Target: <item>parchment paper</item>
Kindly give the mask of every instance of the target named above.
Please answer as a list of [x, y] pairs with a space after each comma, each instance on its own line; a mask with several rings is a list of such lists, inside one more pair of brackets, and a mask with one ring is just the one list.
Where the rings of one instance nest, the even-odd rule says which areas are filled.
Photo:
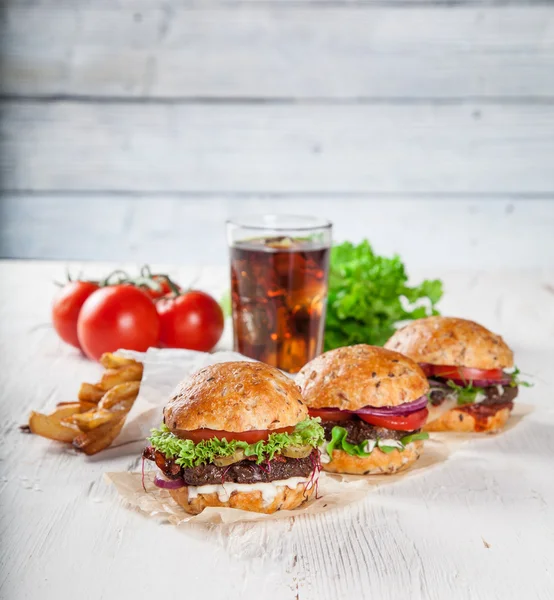
[[142, 473], [132, 472], [106, 473], [105, 478], [115, 486], [121, 497], [131, 506], [151, 517], [163, 518], [176, 525], [190, 521], [208, 523], [234, 523], [248, 521], [275, 520], [296, 516], [326, 512], [339, 507], [345, 506], [361, 499], [372, 489], [416, 476], [425, 471], [446, 461], [450, 453], [447, 445], [439, 441], [426, 441], [423, 454], [411, 469], [393, 475], [364, 477], [360, 476], [336, 476], [322, 472], [319, 479], [318, 492], [318, 499], [314, 498], [295, 510], [279, 511], [271, 515], [251, 512], [230, 508], [208, 508], [198, 515], [189, 515], [173, 501], [168, 491], [156, 487], [153, 483], [154, 471], [146, 471], [144, 480], [146, 491], [142, 488]]
[[[462, 444], [473, 439], [481, 439], [489, 436], [482, 434], [432, 433], [431, 438], [424, 443], [424, 450], [418, 461], [409, 469], [393, 475], [356, 476], [321, 473], [319, 481], [318, 499], [313, 498], [308, 502], [294, 511], [281, 511], [268, 515], [229, 508], [207, 508], [199, 515], [189, 515], [173, 501], [168, 491], [158, 488], [153, 484], [154, 470], [146, 471], [144, 480], [146, 491], [142, 487], [142, 474], [135, 472], [106, 473], [105, 478], [115, 486], [122, 499], [148, 516], [164, 519], [175, 525], [188, 522], [209, 523], [234, 523], [250, 521], [272, 520], [326, 512], [356, 502], [378, 487], [416, 476], [441, 464]], [[123, 350], [117, 353], [143, 362], [144, 371], [139, 394], [129, 415], [123, 431], [117, 439], [115, 446], [146, 439], [151, 428], [159, 426], [162, 418], [162, 410], [169, 396], [178, 383], [189, 374], [209, 364], [238, 360], [251, 360], [238, 353], [225, 351], [210, 354], [185, 350], [159, 349], [149, 349], [145, 354]], [[511, 429], [533, 410], [532, 406], [517, 403], [504, 431]]]

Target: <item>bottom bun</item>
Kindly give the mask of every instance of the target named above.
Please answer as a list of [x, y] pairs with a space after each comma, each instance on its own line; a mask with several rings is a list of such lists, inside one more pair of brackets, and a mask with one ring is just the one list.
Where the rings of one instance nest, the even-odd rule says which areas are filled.
[[363, 475], [386, 474], [393, 474], [408, 468], [418, 459], [423, 449], [423, 442], [419, 439], [407, 445], [403, 451], [395, 450], [387, 454], [376, 448], [371, 453], [369, 457], [360, 457], [351, 455], [342, 450], [333, 450], [331, 461], [321, 465], [326, 472]]
[[[289, 510], [297, 508], [309, 499], [316, 489], [315, 483], [308, 488], [306, 482], [297, 484], [294, 488], [283, 485], [275, 485], [271, 495], [271, 501], [264, 500], [262, 491], [254, 489], [250, 491], [242, 491], [248, 484], [241, 485], [241, 491], [233, 490], [230, 495], [224, 494], [222, 499], [217, 491], [207, 493], [197, 492], [193, 497], [189, 497], [189, 490], [188, 486], [169, 491], [173, 499], [189, 514], [198, 514], [208, 507], [227, 507], [254, 512], [270, 514], [280, 510]], [[225, 488], [225, 484], [216, 487]], [[209, 488], [214, 486], [205, 486]], [[202, 488], [194, 488], [198, 490]]]
[[502, 429], [505, 425], [511, 413], [511, 408], [506, 407], [498, 410], [492, 415], [476, 418], [472, 414], [460, 409], [452, 409], [441, 415], [441, 417], [425, 425], [424, 431], [431, 432], [442, 432], [446, 431], [459, 432], [477, 432], [494, 433]]

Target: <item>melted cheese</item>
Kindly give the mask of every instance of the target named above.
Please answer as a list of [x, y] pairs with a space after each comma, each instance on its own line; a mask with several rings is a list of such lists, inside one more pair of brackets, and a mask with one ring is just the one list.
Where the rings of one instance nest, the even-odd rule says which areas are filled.
[[298, 477], [293, 477], [288, 479], [269, 482], [260, 482], [248, 484], [244, 484], [229, 482], [222, 484], [214, 484], [199, 486], [188, 486], [188, 498], [191, 500], [197, 498], [199, 494], [207, 494], [216, 493], [221, 502], [227, 501], [234, 492], [245, 492], [260, 491], [264, 504], [270, 504], [275, 498], [278, 492], [279, 487], [285, 486], [292, 489], [296, 488], [300, 484], [305, 485], [306, 489], [310, 489], [314, 482], [308, 478]]

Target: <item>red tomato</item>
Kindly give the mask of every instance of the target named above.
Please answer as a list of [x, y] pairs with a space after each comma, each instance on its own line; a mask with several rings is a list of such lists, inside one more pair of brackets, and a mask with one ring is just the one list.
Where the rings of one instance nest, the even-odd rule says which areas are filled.
[[250, 444], [256, 443], [261, 440], [267, 440], [270, 434], [277, 433], [292, 433], [295, 427], [286, 427], [273, 430], [254, 430], [243, 432], [230, 432], [226, 431], [209, 429], [205, 428], [191, 431], [179, 430], [175, 432], [178, 436], [186, 439], [190, 439], [195, 443], [205, 440], [215, 438], [222, 439], [224, 438], [228, 441], [235, 440], [244, 441]]
[[387, 416], [378, 416], [359, 414], [358, 415], [361, 419], [368, 423], [376, 426], [394, 430], [411, 431], [421, 428], [426, 421], [428, 414], [428, 409], [425, 408], [405, 416], [397, 416], [393, 415]]
[[431, 376], [433, 372], [433, 365], [426, 363], [420, 363], [419, 365], [422, 370], [427, 377]]
[[438, 377], [448, 379], [452, 379], [464, 381], [485, 380], [498, 380], [506, 377], [501, 369], [493, 369], [489, 370], [452, 366], [432, 365], [432, 374]]
[[209, 351], [214, 347], [221, 337], [224, 326], [224, 317], [221, 308], [216, 300], [206, 293], [199, 291], [189, 291], [175, 297], [168, 296], [157, 301], [156, 306], [160, 319], [160, 346], [182, 348], [200, 351]]
[[[143, 291], [151, 298], [155, 300], [167, 295], [173, 291], [165, 276], [161, 275], [152, 275], [151, 277], [158, 285], [160, 289], [153, 289], [146, 286], [140, 286]], [[180, 286], [176, 285], [177, 288], [180, 292], [181, 290]]]
[[79, 316], [77, 328], [79, 341], [84, 352], [91, 359], [98, 360], [104, 352], [112, 352], [122, 348], [139, 351], [145, 351], [149, 347], [157, 345], [160, 325], [156, 309], [151, 299], [139, 288], [129, 285], [121, 284], [102, 288], [93, 293], [84, 303]]
[[308, 410], [310, 417], [320, 417], [322, 421], [344, 421], [349, 420], [353, 418], [353, 414], [346, 411], [342, 411], [338, 409], [334, 410], [325, 408], [326, 409], [317, 409], [309, 408]]
[[96, 283], [84, 281], [74, 281], [68, 283], [59, 291], [54, 300], [52, 308], [52, 320], [54, 328], [61, 339], [77, 348], [81, 348], [78, 338], [77, 329], [77, 321], [82, 306], [88, 297], [100, 287]]

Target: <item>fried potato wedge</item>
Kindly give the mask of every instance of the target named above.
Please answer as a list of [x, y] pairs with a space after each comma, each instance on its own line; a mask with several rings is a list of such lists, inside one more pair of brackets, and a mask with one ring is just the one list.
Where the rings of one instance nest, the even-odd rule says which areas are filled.
[[139, 392], [140, 386], [140, 381], [132, 381], [123, 383], [117, 385], [108, 390], [98, 405], [98, 409], [105, 409], [116, 412], [128, 412], [132, 406]]
[[72, 444], [74, 437], [79, 434], [72, 428], [62, 424], [61, 420], [72, 415], [73, 408], [66, 406], [59, 409], [50, 415], [47, 415], [33, 411], [30, 416], [29, 423], [29, 427], [32, 433], [39, 435], [46, 438]]
[[117, 413], [102, 409], [97, 409], [79, 414], [75, 414], [62, 422], [67, 425], [73, 424], [76, 425], [81, 432], [87, 432], [97, 428], [105, 424], [119, 419], [121, 415], [118, 415]]
[[120, 356], [116, 355], [112, 353], [105, 353], [100, 357], [100, 362], [104, 368], [109, 369], [116, 369], [123, 366], [141, 364], [132, 359], [124, 358]]
[[110, 446], [122, 429], [126, 417], [120, 417], [118, 421], [107, 423], [89, 432], [81, 434], [74, 438], [73, 443], [74, 447], [88, 455], [93, 455]]
[[89, 410], [94, 409], [97, 405], [96, 403], [84, 401], [77, 402], [79, 403], [71, 402], [61, 402], [56, 405], [57, 409], [64, 407], [71, 406], [79, 405], [79, 410], [76, 412], [85, 412]]
[[76, 413], [83, 412], [82, 408], [82, 404], [79, 402], [64, 402], [56, 404], [56, 410], [48, 416], [52, 418], [56, 418], [59, 420], [70, 416]]
[[143, 368], [142, 364], [136, 363], [127, 365], [114, 369], [109, 369], [104, 372], [98, 386], [105, 391], [107, 391], [117, 385], [126, 382], [135, 381], [139, 382], [142, 378]]
[[84, 382], [86, 383], [81, 384], [78, 395], [78, 399], [82, 402], [87, 402], [98, 403], [102, 398], [105, 392], [105, 391], [97, 385]]

